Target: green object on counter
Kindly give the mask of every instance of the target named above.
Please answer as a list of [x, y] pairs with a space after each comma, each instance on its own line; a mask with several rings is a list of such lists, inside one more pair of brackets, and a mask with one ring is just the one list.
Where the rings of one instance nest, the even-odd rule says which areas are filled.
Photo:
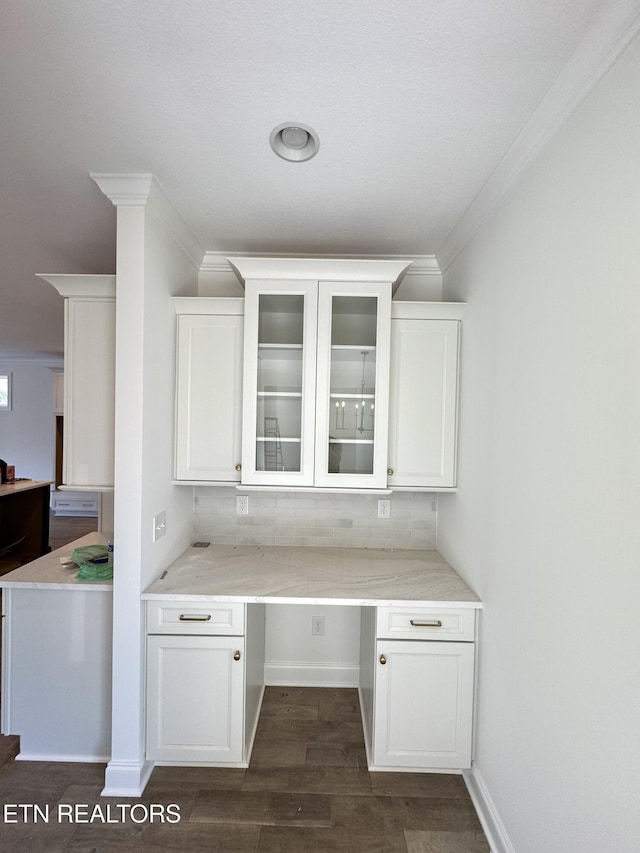
[[95, 544], [76, 548], [71, 555], [71, 560], [80, 567], [75, 579], [82, 580], [108, 580], [113, 578], [113, 553], [109, 551], [106, 545]]

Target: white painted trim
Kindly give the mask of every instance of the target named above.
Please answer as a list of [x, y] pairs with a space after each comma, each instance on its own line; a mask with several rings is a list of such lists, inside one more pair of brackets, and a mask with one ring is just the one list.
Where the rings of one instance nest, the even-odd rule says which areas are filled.
[[176, 315], [208, 315], [212, 314], [221, 315], [244, 315], [245, 311], [245, 301], [244, 297], [172, 297], [171, 300], [173, 304]]
[[440, 269], [444, 272], [473, 237], [484, 221], [498, 206], [517, 181], [522, 173], [537, 156], [640, 32], [640, 5], [638, 0], [612, 0], [601, 5], [593, 20], [593, 24], [583, 38], [577, 49], [454, 228], [449, 234], [437, 253]]
[[51, 284], [63, 298], [94, 298], [98, 299], [111, 298], [115, 299], [116, 293], [116, 275], [50, 274], [36, 273], [36, 276]]
[[370, 772], [383, 773], [387, 772], [394, 773], [412, 773], [447, 775], [460, 775], [464, 772], [455, 768], [444, 768], [438, 767], [434, 768], [418, 767], [411, 767], [409, 768], [405, 765], [390, 766], [368, 765], [367, 769]]
[[[302, 486], [262, 485], [233, 484], [239, 491], [256, 492], [296, 492], [314, 494], [349, 494], [372, 495], [388, 495], [392, 493], [392, 489], [388, 488], [379, 488], [381, 489], [367, 488], [317, 487], [313, 486], [305, 487]], [[200, 485], [207, 485], [207, 483], [200, 483]], [[218, 485], [213, 482], [212, 485]]]
[[461, 302], [443, 302], [391, 301], [391, 319], [404, 319], [437, 320], [443, 319], [448, 320], [461, 320], [467, 303]]
[[229, 262], [230, 257], [239, 259], [256, 257], [274, 259], [308, 259], [362, 261], [400, 261], [411, 262], [410, 268], [406, 271], [405, 275], [442, 275], [435, 255], [404, 255], [400, 256], [386, 255], [313, 255], [290, 253], [262, 253], [255, 255], [250, 253], [234, 252], [206, 251], [200, 268], [200, 272], [208, 272], [229, 273], [233, 268]]
[[21, 752], [15, 756], [15, 760], [20, 761], [57, 762], [90, 763], [105, 763], [109, 761], [110, 755], [77, 754], [73, 753], [69, 754], [64, 753], [58, 754], [52, 754], [26, 753]]
[[245, 734], [245, 762], [246, 766], [249, 766], [251, 755], [253, 751], [256, 736], [259, 724], [266, 685], [264, 683], [261, 689], [260, 698], [258, 704], [258, 711], [253, 722], [251, 731], [248, 735], [248, 738]]
[[114, 492], [114, 486], [96, 485], [82, 485], [62, 484], [57, 488], [61, 491], [66, 491], [64, 490], [73, 491], [100, 492]]
[[387, 283], [398, 284], [412, 262], [408, 260], [371, 258], [361, 259], [351, 258], [290, 256], [286, 257], [265, 256], [259, 257], [227, 257], [229, 263], [243, 286], [247, 280], [299, 281], [304, 280], [313, 281]]
[[334, 687], [358, 687], [359, 681], [359, 664], [348, 665], [333, 663], [270, 662], [265, 661], [265, 685], [270, 686], [286, 686], [290, 687], [301, 686]]
[[204, 250], [195, 237], [155, 176], [149, 173], [129, 174], [89, 173], [92, 179], [116, 207], [125, 206], [134, 206], [149, 207], [155, 214], [188, 258], [198, 269], [201, 265], [204, 254]]
[[154, 763], [144, 760], [139, 762], [131, 761], [115, 761], [111, 760], [107, 766], [105, 773], [105, 786], [100, 796], [119, 796], [137, 797], [141, 796], [154, 768]]
[[462, 774], [466, 785], [491, 849], [491, 853], [515, 853], [515, 849], [509, 838], [507, 832], [485, 782], [480, 772], [474, 764], [470, 769], [464, 770]]

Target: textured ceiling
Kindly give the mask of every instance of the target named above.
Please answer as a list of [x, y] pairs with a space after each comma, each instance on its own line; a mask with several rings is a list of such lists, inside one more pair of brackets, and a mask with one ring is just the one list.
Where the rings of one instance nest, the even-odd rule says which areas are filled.
[[[0, 20], [0, 357], [44, 356], [62, 352], [62, 299], [34, 273], [113, 273], [116, 211], [88, 176], [89, 172], [153, 172], [204, 248], [209, 251], [395, 255], [436, 253], [596, 20], [606, 0], [324, 0], [316, 5], [284, 0], [3, 0]], [[307, 163], [289, 163], [273, 155], [268, 143], [271, 129], [284, 121], [308, 123], [320, 136], [320, 152]]]

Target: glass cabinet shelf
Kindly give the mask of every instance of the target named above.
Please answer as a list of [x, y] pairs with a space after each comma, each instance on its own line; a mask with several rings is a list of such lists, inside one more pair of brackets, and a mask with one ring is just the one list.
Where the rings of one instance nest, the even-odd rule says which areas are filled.
[[337, 439], [329, 438], [329, 444], [374, 444], [374, 439]]
[[276, 353], [281, 352], [284, 357], [284, 354], [289, 352], [293, 353], [302, 351], [302, 345], [298, 344], [287, 344], [265, 343], [258, 343], [258, 353], [267, 356], [271, 353]]
[[[283, 443], [289, 442], [290, 443], [301, 443], [301, 437], [281, 437], [277, 441]], [[276, 441], [273, 437], [267, 436], [256, 436], [256, 442], [272, 442], [276, 443]]]

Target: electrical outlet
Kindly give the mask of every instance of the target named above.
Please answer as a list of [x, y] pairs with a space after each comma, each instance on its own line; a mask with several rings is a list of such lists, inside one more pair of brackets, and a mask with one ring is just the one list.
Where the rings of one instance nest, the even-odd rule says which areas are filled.
[[379, 499], [378, 502], [378, 518], [385, 519], [390, 518], [391, 510], [391, 504], [390, 500], [386, 499]]
[[162, 512], [153, 517], [153, 540], [154, 542], [166, 534], [166, 511], [162, 511]]
[[245, 516], [249, 514], [248, 496], [244, 495], [245, 496], [236, 496], [236, 514], [239, 516]]
[[324, 636], [324, 616], [313, 616], [312, 621], [311, 632], [313, 636]]

